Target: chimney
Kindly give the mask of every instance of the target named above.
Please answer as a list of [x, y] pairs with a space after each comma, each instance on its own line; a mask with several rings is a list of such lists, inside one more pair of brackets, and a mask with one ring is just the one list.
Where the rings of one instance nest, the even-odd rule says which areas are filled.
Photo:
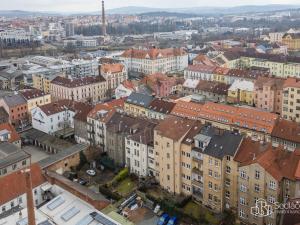
[[102, 35], [105, 36], [106, 36], [106, 26], [105, 15], [105, 11], [104, 0], [102, 0]]
[[36, 225], [35, 218], [34, 204], [33, 200], [32, 187], [31, 177], [31, 173], [30, 169], [26, 169], [22, 171], [23, 174], [24, 172], [26, 184], [26, 194], [27, 202], [28, 220], [28, 225]]

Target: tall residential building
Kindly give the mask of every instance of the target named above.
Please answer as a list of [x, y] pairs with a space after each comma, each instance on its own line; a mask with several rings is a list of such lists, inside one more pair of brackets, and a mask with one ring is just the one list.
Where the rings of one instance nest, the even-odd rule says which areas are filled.
[[66, 23], [65, 27], [66, 37], [74, 36], [75, 34], [74, 27], [74, 23], [70, 22], [69, 22], [67, 23]]
[[42, 91], [49, 95], [50, 91], [50, 85], [51, 81], [57, 77], [59, 75], [55, 74], [48, 74], [50, 75], [42, 74], [34, 74], [32, 75], [33, 87]]
[[106, 80], [101, 76], [95, 76], [91, 77], [77, 78], [73, 79], [71, 78], [57, 77], [51, 81], [50, 88], [50, 92], [55, 100], [61, 99], [65, 99], [77, 101], [84, 101], [97, 102], [102, 101], [106, 99], [106, 95], [107, 89]]
[[[154, 158], [156, 170], [156, 178], [159, 182], [161, 187], [171, 193], [175, 194], [179, 194], [183, 193], [183, 188], [186, 194], [191, 194], [191, 175], [192, 167], [190, 157], [183, 157], [181, 151], [181, 144], [183, 140], [187, 134], [191, 129], [195, 129], [197, 122], [192, 120], [182, 118], [174, 116], [168, 116], [166, 119], [161, 121], [156, 127], [154, 131]], [[182, 181], [183, 174], [186, 174], [184, 179], [189, 182]]]
[[283, 113], [282, 112], [282, 94], [284, 79], [279, 78], [267, 77], [260, 77], [255, 81], [254, 86], [254, 101], [255, 107], [269, 112], [273, 112], [279, 114]]
[[282, 117], [285, 119], [291, 120], [296, 122], [300, 122], [300, 81], [295, 78], [288, 78], [284, 83], [283, 87], [282, 108]]
[[[238, 218], [242, 223], [263, 225], [266, 224], [279, 224], [281, 215], [275, 208], [275, 203], [284, 203], [289, 199], [299, 198], [300, 194], [299, 189], [300, 180], [299, 179], [299, 164], [300, 156], [298, 150], [294, 152], [284, 150], [282, 147], [273, 147], [269, 144], [262, 144], [248, 139], [247, 142], [244, 142], [234, 159], [239, 163], [238, 174], [238, 188], [236, 189], [238, 193]], [[270, 206], [267, 216], [260, 217], [255, 215], [255, 205], [260, 204], [259, 200], [264, 202]]]
[[188, 66], [188, 54], [182, 49], [175, 48], [161, 49], [154, 48], [145, 50], [135, 49], [130, 49], [125, 51], [119, 58], [124, 62], [127, 67], [129, 71], [142, 72], [140, 73], [151, 74], [159, 72], [164, 73], [182, 71]]

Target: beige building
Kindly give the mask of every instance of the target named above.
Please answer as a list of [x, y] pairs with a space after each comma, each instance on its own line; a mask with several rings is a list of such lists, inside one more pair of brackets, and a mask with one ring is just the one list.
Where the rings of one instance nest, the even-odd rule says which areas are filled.
[[50, 92], [55, 100], [62, 99], [67, 99], [77, 101], [84, 101], [97, 102], [105, 100], [106, 98], [107, 87], [105, 79], [101, 76], [93, 76], [95, 77], [73, 78], [75, 79], [61, 77], [57, 77], [51, 81], [50, 88]]
[[115, 90], [118, 86], [126, 80], [127, 80], [128, 76], [126, 67], [122, 64], [120, 63], [117, 63], [113, 64], [102, 64], [100, 67], [100, 72], [102, 76], [103, 76], [107, 83], [107, 88]]
[[[295, 198], [299, 197], [299, 161], [300, 157], [298, 153], [284, 150], [283, 148], [279, 147], [275, 148], [268, 144], [263, 144], [247, 139], [241, 147], [234, 160], [239, 163], [238, 173], [238, 188], [236, 189], [238, 193], [238, 218], [242, 224], [255, 224], [259, 225], [270, 224], [279, 224], [281, 216], [274, 208], [276, 202], [282, 203], [291, 198]], [[255, 206], [262, 201], [269, 205], [268, 215], [261, 217], [255, 215], [256, 211]]]
[[[157, 126], [154, 131], [154, 158], [156, 170], [156, 178], [159, 182], [162, 188], [173, 194], [179, 194], [183, 193], [187, 194], [191, 194], [191, 172], [192, 168], [191, 161], [190, 148], [187, 146], [182, 146], [182, 143], [185, 137], [190, 130], [195, 128], [197, 123], [196, 121], [181, 118], [173, 116], [168, 116], [165, 120], [161, 121]], [[188, 154], [188, 155], [183, 156], [184, 152]]]
[[295, 78], [288, 78], [284, 83], [283, 87], [282, 108], [282, 117], [285, 119], [291, 120], [293, 121], [300, 122], [300, 81]]
[[44, 92], [40, 90], [36, 89], [25, 89], [27, 90], [23, 90], [19, 93], [23, 96], [27, 103], [27, 109], [29, 114], [31, 114], [32, 109], [36, 108], [36, 107], [45, 105], [51, 103], [51, 95]]
[[48, 94], [50, 93], [50, 84], [53, 79], [59, 75], [53, 75], [37, 74], [33, 74], [32, 77], [33, 83], [33, 87], [42, 91]]

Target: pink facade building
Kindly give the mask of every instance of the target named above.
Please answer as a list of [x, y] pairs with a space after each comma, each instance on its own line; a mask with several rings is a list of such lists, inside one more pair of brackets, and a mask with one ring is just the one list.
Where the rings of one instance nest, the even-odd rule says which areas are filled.
[[271, 77], [258, 77], [254, 85], [254, 103], [257, 108], [270, 112], [275, 112], [273, 113], [281, 114], [282, 110], [282, 93], [283, 89], [284, 79]]
[[162, 73], [155, 73], [150, 75], [149, 75], [144, 78], [143, 82], [151, 88], [156, 96], [159, 97], [165, 97], [169, 95], [174, 91], [174, 87], [176, 87], [177, 83], [176, 78], [172, 77], [170, 77]]

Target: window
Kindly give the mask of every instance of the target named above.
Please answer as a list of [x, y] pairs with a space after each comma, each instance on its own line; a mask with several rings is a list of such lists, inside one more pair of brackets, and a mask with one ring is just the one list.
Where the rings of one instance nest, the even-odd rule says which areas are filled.
[[170, 153], [167, 153], [167, 157], [169, 160], [170, 156]]
[[240, 177], [244, 179], [246, 179], [246, 175], [245, 171], [240, 171]]
[[212, 177], [212, 170], [210, 168], [208, 173], [210, 177], [211, 175]]
[[231, 182], [229, 181], [231, 180], [227, 178], [225, 181], [225, 186], [228, 187], [229, 187]]
[[274, 204], [275, 202], [275, 197], [273, 196], [269, 196], [268, 198], [268, 202]]
[[14, 206], [14, 201], [13, 200], [10, 204], [12, 209]]
[[209, 181], [208, 186], [211, 190], [212, 188], [212, 182]]
[[243, 209], [240, 209], [239, 214], [240, 219], [241, 218], [245, 218], [245, 213]]
[[231, 157], [230, 156], [226, 156], [226, 160], [229, 161], [231, 160]]
[[276, 190], [276, 183], [274, 181], [270, 181], [269, 184], [269, 188], [273, 190]]
[[214, 184], [214, 190], [217, 191], [218, 191], [218, 185], [216, 184]]
[[242, 205], [246, 205], [246, 202], [244, 197], [240, 197], [240, 204]]
[[212, 158], [209, 158], [209, 164], [212, 165], [213, 165], [213, 161]]
[[246, 186], [242, 184], [240, 186], [240, 191], [242, 192], [246, 192], [247, 190]]
[[6, 207], [4, 205], [2, 208], [2, 212], [5, 212], [6, 211]]
[[167, 175], [167, 179], [169, 182], [170, 178], [170, 175]]
[[219, 165], [219, 163], [216, 159], [215, 161], [215, 166], [218, 167]]
[[231, 168], [228, 166], [226, 166], [226, 173], [230, 174], [231, 172]]
[[255, 184], [254, 188], [255, 192], [259, 192], [260, 190], [259, 184]]
[[260, 179], [260, 171], [257, 171], [256, 169], [255, 173], [255, 177], [256, 179]]
[[230, 197], [230, 192], [228, 191], [225, 192], [225, 196], [228, 200]]
[[211, 202], [213, 197], [211, 194], [210, 195], [209, 193], [208, 198]]

